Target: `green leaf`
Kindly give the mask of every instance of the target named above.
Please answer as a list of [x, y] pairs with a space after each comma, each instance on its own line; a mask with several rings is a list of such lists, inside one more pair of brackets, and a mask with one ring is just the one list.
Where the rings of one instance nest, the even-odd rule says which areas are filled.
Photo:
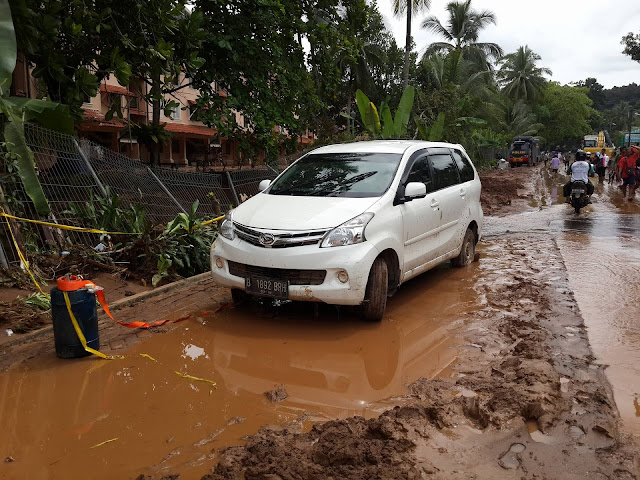
[[414, 102], [415, 90], [413, 86], [408, 86], [403, 93], [394, 120], [394, 129], [396, 137], [401, 137], [405, 134], [409, 121]]
[[419, 117], [415, 116], [414, 119], [418, 129], [418, 131], [423, 141], [424, 140], [428, 140], [428, 130], [425, 126], [421, 121]]
[[11, 84], [13, 71], [15, 69], [17, 54], [16, 40], [12, 18], [8, 0], [0, 0], [0, 93], [8, 90]]
[[69, 134], [75, 134], [73, 119], [70, 114], [69, 109], [66, 105], [39, 99], [29, 99], [18, 97], [10, 97], [11, 101], [24, 112], [25, 121], [35, 121], [46, 128]]
[[379, 115], [377, 109], [373, 103], [374, 102], [370, 102], [366, 112], [365, 124], [368, 130], [376, 137], [380, 135], [381, 129], [381, 124]]
[[445, 113], [439, 113], [436, 120], [430, 129], [429, 133], [428, 140], [434, 142], [441, 141], [444, 130], [445, 122]]
[[18, 173], [22, 181], [24, 187], [27, 194], [33, 202], [36, 209], [37, 213], [44, 216], [49, 214], [50, 210], [48, 203], [43, 191], [36, 172], [33, 153], [26, 143], [22, 119], [10, 111], [4, 127], [4, 134], [6, 142], [6, 147], [9, 153], [16, 155]]
[[367, 96], [359, 89], [356, 92], [356, 100], [357, 104], [360, 114], [363, 125], [366, 125], [366, 115], [368, 107], [370, 102]]
[[383, 102], [381, 106], [381, 111], [383, 124], [382, 133], [382, 138], [387, 139], [392, 138], [394, 134], [394, 126], [392, 114], [390, 109], [387, 103]]

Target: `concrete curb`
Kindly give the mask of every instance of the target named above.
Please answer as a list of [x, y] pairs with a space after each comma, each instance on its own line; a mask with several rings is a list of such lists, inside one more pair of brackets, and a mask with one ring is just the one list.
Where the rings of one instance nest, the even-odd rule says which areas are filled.
[[[211, 278], [211, 272], [206, 272], [201, 274], [164, 285], [149, 291], [136, 294], [132, 296], [123, 298], [109, 305], [110, 310], [114, 312], [125, 307], [131, 306], [155, 297], [164, 294], [180, 289], [192, 284], [196, 284]], [[53, 334], [53, 326], [49, 325], [35, 330], [3, 343], [0, 348], [7, 349], [41, 337], [47, 334]], [[108, 318], [100, 308], [98, 308], [98, 319], [99, 327]]]

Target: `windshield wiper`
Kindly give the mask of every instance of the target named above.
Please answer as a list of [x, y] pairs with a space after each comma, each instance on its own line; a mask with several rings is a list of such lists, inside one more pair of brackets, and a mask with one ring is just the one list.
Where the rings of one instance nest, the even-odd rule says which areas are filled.
[[377, 171], [372, 171], [370, 172], [366, 172], [347, 179], [343, 182], [337, 185], [325, 187], [308, 193], [307, 195], [310, 196], [316, 195], [320, 193], [326, 193], [324, 192], [332, 193], [336, 192], [336, 190], [351, 186], [352, 185], [372, 176], [378, 173]]
[[320, 182], [324, 182], [329, 181], [336, 179], [339, 175], [335, 174], [331, 175], [328, 174], [324, 176], [319, 178], [314, 178], [304, 182], [296, 184], [281, 190], [271, 191], [272, 194], [277, 195], [285, 194], [291, 192], [298, 192], [299, 188], [310, 185]]

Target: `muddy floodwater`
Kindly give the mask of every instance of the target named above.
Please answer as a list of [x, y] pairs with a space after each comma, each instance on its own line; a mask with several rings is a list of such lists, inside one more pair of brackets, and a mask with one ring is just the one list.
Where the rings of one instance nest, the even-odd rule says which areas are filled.
[[565, 177], [546, 173], [529, 201], [532, 210], [519, 214], [488, 219], [487, 229], [490, 237], [518, 232], [531, 232], [533, 242], [536, 235], [549, 233], [554, 235], [568, 273], [570, 285], [588, 329], [589, 342], [598, 360], [606, 366], [606, 374], [613, 388], [616, 403], [623, 421], [623, 428], [640, 440], [640, 196], [632, 203], [625, 200], [616, 185], [601, 184], [596, 186], [592, 204], [577, 215], [567, 206], [563, 204], [562, 187]]
[[[517, 187], [518, 199], [494, 209], [496, 216], [487, 217], [479, 261], [462, 270], [442, 266], [405, 284], [389, 302], [384, 320], [378, 324], [363, 323], [350, 309], [299, 303], [250, 302], [236, 307], [203, 303], [187, 321], [155, 329], [148, 337], [128, 343], [121, 359], [106, 361], [94, 357], [63, 361], [52, 354], [35, 356], [0, 373], [0, 458], [0, 478], [45, 480], [161, 478], [179, 472], [182, 478], [200, 478], [224, 463], [214, 478], [232, 478], [244, 465], [268, 465], [252, 478], [278, 478], [257, 474], [282, 457], [268, 457], [291, 440], [298, 456], [291, 459], [291, 473], [299, 459], [331, 469], [330, 460], [357, 445], [365, 445], [366, 454], [344, 462], [373, 458], [369, 475], [332, 473], [335, 478], [370, 478], [379, 463], [406, 466], [416, 461], [410, 476], [398, 471], [383, 478], [430, 478], [431, 473], [442, 472], [437, 478], [526, 478], [599, 478], [631, 478], [632, 455], [618, 449], [616, 405], [624, 431], [640, 441], [640, 199], [629, 205], [614, 186], [597, 186], [593, 204], [577, 215], [562, 202], [563, 177], [538, 169]], [[351, 444], [351, 436], [365, 431], [365, 418], [377, 423], [373, 440], [365, 436]], [[393, 456], [371, 446], [379, 437], [396, 444]], [[232, 453], [225, 463], [223, 447], [249, 444], [256, 450]], [[283, 435], [277, 442], [262, 430], [266, 426]], [[327, 441], [313, 424], [329, 424]], [[339, 440], [332, 455], [322, 457]], [[291, 439], [291, 432], [305, 434]], [[420, 399], [422, 406], [408, 405]]]
[[[132, 478], [150, 464], [152, 473], [188, 467], [193, 477], [206, 473], [216, 447], [238, 443], [265, 424], [279, 424], [303, 430], [313, 422], [356, 415], [375, 416], [390, 406], [383, 400], [406, 393], [406, 385], [422, 376], [446, 375], [456, 356], [454, 333], [465, 313], [476, 301], [473, 276], [462, 270], [442, 268], [410, 283], [390, 301], [386, 319], [380, 324], [365, 324], [347, 312], [324, 306], [316, 312], [311, 304], [286, 304], [278, 307], [250, 304], [200, 316], [172, 327], [169, 332], [156, 334], [124, 352], [125, 359], [106, 361], [90, 358], [63, 361], [52, 356], [0, 373], [0, 453], [22, 460], [22, 479], [58, 479], [91, 478]], [[271, 403], [263, 394], [283, 384], [288, 396], [283, 402]], [[179, 376], [176, 372], [217, 383], [213, 384]]]

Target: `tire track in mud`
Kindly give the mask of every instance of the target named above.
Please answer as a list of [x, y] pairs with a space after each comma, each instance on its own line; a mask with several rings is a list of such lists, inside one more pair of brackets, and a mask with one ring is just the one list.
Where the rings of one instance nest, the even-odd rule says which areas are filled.
[[639, 474], [638, 450], [630, 438], [619, 432], [620, 421], [602, 365], [597, 364], [589, 346], [585, 325], [572, 292], [563, 260], [552, 232], [503, 232], [483, 243], [477, 286], [478, 305], [462, 319], [465, 344], [459, 348], [458, 359], [449, 378], [433, 379], [422, 378], [410, 385], [407, 396], [392, 399], [399, 405], [370, 420], [358, 417], [317, 424], [304, 434], [298, 428], [266, 427], [246, 439], [248, 443], [215, 451], [216, 458], [204, 480], [251, 479], [425, 479], [637, 479]]
[[466, 316], [464, 335], [466, 344], [461, 350], [451, 378], [432, 380], [423, 378], [409, 386], [410, 395], [397, 399], [398, 406], [373, 419], [358, 417], [317, 424], [307, 433], [275, 427], [266, 427], [248, 438], [246, 445], [230, 447], [217, 452], [219, 460], [202, 480], [271, 478], [275, 479], [377, 478], [394, 479], [440, 478], [445, 479], [480, 478], [637, 478], [637, 452], [630, 440], [619, 433], [619, 419], [602, 366], [594, 363], [583, 322], [569, 286], [567, 275], [559, 250], [552, 236], [513, 234], [491, 239], [484, 248], [480, 267], [482, 280], [478, 282], [479, 307]]

